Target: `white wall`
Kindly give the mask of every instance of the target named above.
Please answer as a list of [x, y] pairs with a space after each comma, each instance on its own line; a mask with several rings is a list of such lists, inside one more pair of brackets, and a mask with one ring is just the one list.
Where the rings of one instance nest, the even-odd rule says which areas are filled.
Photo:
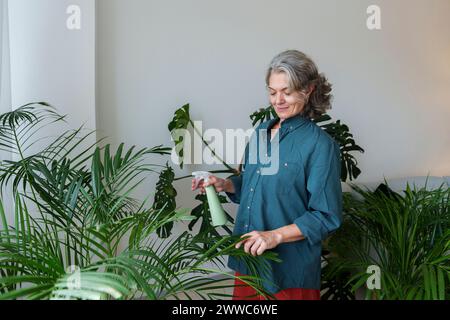
[[[228, 1], [189, 0], [185, 1], [113, 0], [99, 0], [97, 14], [98, 61], [97, 68], [97, 126], [101, 133], [111, 137], [112, 141], [149, 146], [170, 142], [167, 125], [176, 109], [190, 101], [194, 119], [203, 120], [205, 128], [250, 128], [248, 115], [258, 108], [268, 105], [264, 80], [266, 67], [273, 56], [284, 49], [298, 49], [310, 54], [333, 84], [335, 98], [331, 115], [349, 125], [358, 144], [366, 150], [365, 154], [357, 156], [362, 173], [357, 182], [380, 181], [384, 178], [431, 175], [450, 175], [450, 36], [450, 2], [446, 0], [370, 0], [331, 0]], [[366, 9], [371, 3], [381, 6], [382, 31], [369, 31], [366, 26]], [[188, 182], [179, 185], [181, 205], [191, 206], [193, 197]]]
[[[11, 110], [11, 96], [10, 79], [9, 56], [9, 46], [8, 17], [7, 13], [8, 11], [7, 0], [0, 0], [0, 113], [2, 114]], [[5, 212], [10, 213], [8, 216], [12, 216], [11, 196], [9, 191], [5, 191], [2, 195], [1, 201]], [[0, 150], [0, 161], [7, 160], [11, 160], [11, 153], [8, 151]]]
[[[15, 108], [32, 101], [46, 101], [55, 106], [61, 114], [69, 114], [69, 126], [76, 127], [84, 123], [91, 129], [95, 129], [95, 1], [89, 0], [40, 0], [36, 1], [20, 0], [11, 0], [9, 4], [11, 68], [11, 90], [12, 104]], [[69, 30], [65, 24], [69, 16], [66, 12], [68, 6], [73, 4], [79, 5], [81, 9], [81, 30]]]
[[[2, 113], [6, 112], [10, 110], [10, 91], [11, 93], [10, 85], [9, 50], [8, 16], [7, 13], [8, 9], [7, 4], [7, 0], [0, 0], [0, 112]], [[0, 150], [0, 158], [5, 155]]]
[[[68, 114], [67, 125], [45, 128], [40, 132], [42, 137], [48, 136], [55, 137], [59, 135], [61, 131], [76, 128], [83, 124], [89, 129], [95, 129], [95, 1], [87, 0], [9, 0], [8, 5], [8, 21], [1, 19], [4, 30], [5, 40], [3, 50], [2, 78], [0, 91], [1, 113], [8, 112], [30, 102], [46, 101], [55, 106], [60, 114]], [[69, 16], [66, 12], [67, 7], [73, 3], [82, 7], [81, 30], [71, 31], [66, 27], [66, 21]], [[0, 154], [1, 159], [10, 159], [11, 155], [4, 152]], [[12, 210], [6, 210], [11, 220], [13, 215]], [[88, 143], [93, 143], [96, 137], [92, 137]], [[6, 195], [3, 200], [9, 205]], [[1, 0], [4, 5], [7, 0]], [[46, 144], [48, 140], [40, 142]]]

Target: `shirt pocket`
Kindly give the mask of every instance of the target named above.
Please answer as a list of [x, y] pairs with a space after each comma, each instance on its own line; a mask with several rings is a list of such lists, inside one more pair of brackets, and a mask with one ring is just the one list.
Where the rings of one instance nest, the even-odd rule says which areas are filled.
[[291, 161], [284, 161], [280, 163], [279, 170], [275, 177], [275, 182], [276, 192], [280, 194], [288, 194], [293, 190], [298, 175], [301, 169], [301, 165], [297, 162]]

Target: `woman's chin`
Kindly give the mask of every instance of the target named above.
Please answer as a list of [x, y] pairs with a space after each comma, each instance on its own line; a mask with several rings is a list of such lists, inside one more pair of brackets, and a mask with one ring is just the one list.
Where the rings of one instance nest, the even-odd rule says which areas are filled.
[[289, 107], [275, 107], [276, 111], [279, 112], [285, 112], [289, 110]]
[[280, 109], [276, 108], [276, 110], [275, 110], [277, 114], [278, 118], [283, 119], [284, 119], [288, 118], [290, 113], [289, 110], [290, 109]]

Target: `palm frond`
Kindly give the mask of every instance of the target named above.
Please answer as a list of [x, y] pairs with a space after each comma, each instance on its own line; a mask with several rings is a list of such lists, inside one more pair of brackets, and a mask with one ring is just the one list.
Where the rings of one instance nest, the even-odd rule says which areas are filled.
[[366, 275], [365, 271], [369, 265], [378, 265], [381, 270], [381, 290], [371, 292], [370, 298], [385, 299], [448, 299], [450, 291], [450, 284], [449, 280], [450, 272], [450, 214], [449, 210], [450, 188], [443, 186], [434, 190], [429, 190], [425, 187], [421, 188], [412, 187], [408, 184], [403, 195], [396, 193], [389, 189], [387, 185], [382, 185], [374, 191], [366, 190], [354, 185], [352, 186], [360, 199], [346, 202], [346, 207], [344, 227], [333, 236], [329, 244], [337, 256], [334, 258], [342, 263], [341, 272], [346, 272], [354, 275], [352, 279], [356, 281], [353, 290], [364, 287]]

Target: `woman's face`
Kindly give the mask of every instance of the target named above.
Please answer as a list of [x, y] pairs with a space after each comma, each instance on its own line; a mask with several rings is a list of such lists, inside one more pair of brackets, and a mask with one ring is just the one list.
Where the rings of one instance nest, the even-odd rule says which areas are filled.
[[280, 72], [278, 73], [274, 73], [270, 76], [268, 89], [269, 91], [270, 101], [276, 112], [281, 121], [292, 117], [297, 115], [301, 113], [304, 108], [306, 100], [306, 95], [299, 91], [293, 91], [288, 88], [288, 78], [284, 72]]

